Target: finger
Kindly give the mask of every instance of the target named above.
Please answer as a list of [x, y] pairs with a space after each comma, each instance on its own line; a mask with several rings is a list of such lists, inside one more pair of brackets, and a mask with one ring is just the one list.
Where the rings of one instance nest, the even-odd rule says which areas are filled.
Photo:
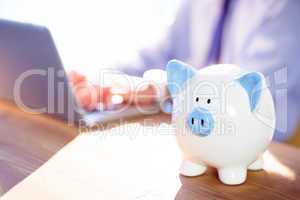
[[85, 109], [90, 110], [92, 110], [95, 105], [96, 104], [92, 102], [96, 102], [95, 100], [93, 101], [95, 94], [93, 94], [93, 90], [92, 90], [91, 86], [88, 85], [87, 86], [85, 82], [84, 84], [77, 84], [75, 91], [75, 93], [76, 99], [79, 105]]
[[156, 96], [157, 92], [155, 87], [153, 85], [149, 84], [145, 86], [136, 90], [133, 94], [133, 104], [140, 105], [148, 105], [153, 104], [156, 100]]
[[68, 74], [68, 78], [71, 84], [71, 85], [75, 85], [81, 82], [86, 81], [86, 77], [83, 75], [73, 70], [67, 73]]
[[107, 108], [110, 104], [111, 94], [111, 88], [109, 87], [101, 87], [97, 85], [93, 85], [94, 88], [96, 93], [96, 107], [94, 107], [100, 110], [103, 110]]
[[106, 106], [108, 97], [110, 92], [110, 89], [108, 88], [100, 88], [99, 86], [90, 84], [85, 82], [81, 82], [81, 83], [76, 85], [74, 88], [75, 95], [78, 103], [81, 106], [85, 109], [87, 110], [91, 110], [95, 109], [99, 107], [100, 103]]
[[117, 104], [128, 103], [131, 93], [131, 91], [127, 88], [129, 87], [117, 86], [119, 87], [115, 87], [111, 88], [110, 93], [110, 103], [113, 104]]

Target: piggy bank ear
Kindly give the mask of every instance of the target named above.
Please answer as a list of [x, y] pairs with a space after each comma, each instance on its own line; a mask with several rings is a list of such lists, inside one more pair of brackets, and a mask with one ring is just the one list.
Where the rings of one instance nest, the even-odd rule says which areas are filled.
[[180, 61], [176, 60], [172, 60], [170, 61], [169, 61], [166, 68], [167, 74], [167, 80], [168, 88], [169, 92], [172, 97], [177, 94], [183, 85], [187, 80], [191, 78], [196, 74], [196, 70], [190, 66]]
[[262, 82], [264, 78], [264, 77], [261, 73], [255, 72], [251, 72], [244, 75], [237, 79], [240, 84], [246, 91], [248, 95], [251, 109], [251, 111], [254, 111], [260, 99], [261, 94], [262, 90]]

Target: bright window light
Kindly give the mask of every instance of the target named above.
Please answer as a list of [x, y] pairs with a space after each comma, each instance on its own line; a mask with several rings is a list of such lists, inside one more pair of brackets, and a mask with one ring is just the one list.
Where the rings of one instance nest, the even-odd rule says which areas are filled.
[[135, 57], [140, 49], [156, 42], [160, 39], [174, 20], [174, 16], [178, 7], [179, 0], [81, 0], [77, 1], [59, 0], [0, 0], [0, 18], [32, 23], [47, 26], [51, 31], [64, 64], [67, 70], [74, 69], [86, 73], [96, 68], [113, 67], [115, 63], [126, 62]]

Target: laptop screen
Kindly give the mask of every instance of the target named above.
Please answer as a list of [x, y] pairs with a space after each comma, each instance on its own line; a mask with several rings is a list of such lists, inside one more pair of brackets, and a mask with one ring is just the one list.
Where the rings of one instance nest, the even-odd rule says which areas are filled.
[[0, 83], [1, 87], [0, 94], [0, 98], [8, 100], [13, 102], [26, 112], [37, 114], [49, 114], [67, 120], [70, 124], [78, 120], [78, 114], [76, 111], [76, 103], [68, 84], [67, 77], [60, 58], [48, 28], [33, 25], [14, 22], [4, 20], [0, 20]]

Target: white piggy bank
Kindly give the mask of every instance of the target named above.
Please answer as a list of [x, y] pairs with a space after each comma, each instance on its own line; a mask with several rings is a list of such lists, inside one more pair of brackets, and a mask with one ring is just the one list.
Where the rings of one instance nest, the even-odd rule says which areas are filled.
[[197, 71], [183, 62], [172, 60], [167, 64], [167, 77], [168, 89], [173, 101], [172, 122], [175, 127], [177, 141], [183, 153], [184, 158], [180, 170], [181, 174], [187, 176], [197, 176], [203, 174], [209, 166], [215, 167], [218, 172], [219, 178], [224, 184], [234, 185], [243, 183], [246, 179], [247, 173], [247, 169], [254, 170], [262, 169], [263, 162], [262, 155], [265, 150], [272, 139], [275, 125], [275, 114], [273, 102], [271, 94], [266, 85], [264, 76], [260, 73], [256, 72], [248, 72], [237, 66], [224, 64], [210, 66]]

